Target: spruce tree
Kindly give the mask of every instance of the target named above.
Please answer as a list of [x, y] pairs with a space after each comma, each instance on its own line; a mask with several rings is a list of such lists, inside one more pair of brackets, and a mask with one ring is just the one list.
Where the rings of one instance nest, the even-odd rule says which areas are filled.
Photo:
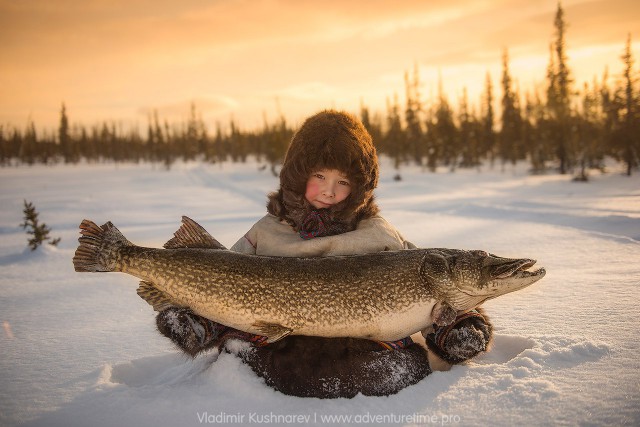
[[427, 112], [425, 121], [426, 131], [425, 139], [427, 160], [427, 167], [429, 171], [436, 172], [437, 166], [439, 161], [440, 155], [438, 140], [436, 133], [436, 120], [434, 111], [432, 106]]
[[60, 116], [60, 123], [58, 131], [58, 138], [60, 146], [60, 150], [63, 157], [65, 163], [70, 163], [75, 160], [73, 156], [71, 144], [71, 139], [69, 133], [69, 123], [68, 118], [66, 114], [66, 108], [64, 103], [62, 103], [61, 111]]
[[4, 166], [10, 164], [10, 154], [8, 149], [9, 147], [9, 141], [5, 137], [5, 127], [0, 124], [0, 166]]
[[494, 125], [495, 117], [493, 103], [493, 88], [490, 74], [487, 72], [486, 77], [485, 90], [482, 102], [481, 119], [482, 129], [481, 127], [480, 144], [480, 152], [489, 158], [491, 166], [493, 167], [494, 162], [496, 138], [496, 133], [494, 129]]
[[452, 172], [456, 169], [458, 155], [460, 151], [458, 145], [458, 130], [455, 123], [453, 110], [444, 92], [441, 78], [439, 78], [438, 93], [438, 102], [435, 111], [435, 123], [433, 127], [434, 146], [438, 161], [449, 167]]
[[554, 129], [553, 135], [559, 166], [560, 173], [565, 174], [572, 166], [575, 155], [572, 138], [571, 125], [571, 106], [570, 102], [572, 78], [568, 65], [565, 40], [566, 24], [564, 16], [564, 11], [560, 3], [558, 3], [554, 24], [556, 37], [551, 49], [550, 63], [548, 69], [548, 79], [547, 106]]
[[415, 63], [413, 74], [413, 78], [410, 78], [409, 73], [405, 72], [406, 108], [405, 112], [406, 130], [406, 140], [407, 144], [406, 151], [410, 152], [416, 164], [422, 165], [424, 154], [424, 133], [422, 128], [421, 117], [423, 109], [420, 99], [419, 78], [418, 66]]
[[28, 239], [28, 245], [33, 252], [39, 246], [47, 240], [51, 245], [55, 246], [62, 240], [59, 238], [52, 239], [49, 235], [51, 229], [44, 223], [40, 224], [38, 218], [39, 214], [33, 204], [24, 200], [24, 221], [21, 225], [32, 237]]
[[502, 103], [501, 129], [499, 135], [499, 152], [502, 159], [503, 167], [506, 162], [515, 164], [518, 159], [522, 157], [520, 151], [520, 147], [522, 147], [522, 118], [517, 97], [512, 87], [512, 81], [509, 69], [509, 58], [507, 49], [505, 49], [502, 58], [503, 62], [502, 85], [503, 94]]
[[595, 107], [597, 100], [594, 98], [593, 93], [585, 82], [581, 110], [576, 112], [574, 123], [574, 127], [576, 135], [576, 144], [579, 167], [579, 172], [574, 178], [575, 181], [588, 181], [588, 168], [594, 139], [598, 137], [595, 128]]
[[[360, 116], [364, 126], [370, 134], [372, 138], [374, 144], [379, 150], [384, 151], [383, 144], [383, 138], [382, 125], [380, 121], [380, 116], [376, 114], [372, 118], [369, 108], [365, 106], [364, 102], [361, 101]], [[286, 152], [286, 145], [284, 150]]]
[[458, 142], [460, 161], [460, 166], [465, 168], [474, 167], [479, 165], [479, 153], [477, 129], [477, 122], [474, 116], [471, 112], [468, 102], [467, 90], [465, 86], [459, 105], [459, 110], [458, 119], [459, 125]]
[[633, 168], [638, 167], [638, 154], [640, 150], [640, 128], [639, 124], [640, 116], [640, 111], [638, 111], [638, 95], [635, 90], [635, 80], [633, 74], [633, 68], [634, 60], [632, 56], [631, 45], [631, 35], [629, 34], [627, 40], [625, 51], [622, 57], [625, 67], [623, 72], [624, 84], [624, 117], [622, 118], [619, 146], [621, 156], [627, 167], [626, 175], [631, 176]]
[[37, 136], [34, 122], [31, 120], [29, 120], [25, 134], [21, 141], [20, 145], [19, 154], [20, 161], [29, 165], [33, 165], [36, 161], [37, 147]]
[[387, 131], [384, 138], [388, 153], [394, 159], [394, 168], [398, 171], [406, 153], [403, 152], [405, 135], [403, 131], [397, 94], [394, 94], [393, 103], [387, 98]]

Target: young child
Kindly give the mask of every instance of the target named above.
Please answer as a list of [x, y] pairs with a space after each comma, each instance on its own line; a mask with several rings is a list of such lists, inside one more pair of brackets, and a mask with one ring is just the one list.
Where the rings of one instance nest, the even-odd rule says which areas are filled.
[[[397, 230], [381, 216], [373, 196], [378, 182], [378, 164], [376, 152], [369, 134], [359, 120], [345, 112], [323, 111], [307, 119], [292, 139], [281, 170], [279, 190], [268, 196], [267, 215], [258, 221], [231, 249], [240, 253], [273, 256], [309, 257], [362, 254], [388, 250], [412, 249], [416, 246], [405, 240]], [[479, 309], [460, 316], [453, 325], [435, 329], [424, 336], [430, 352], [409, 337], [396, 342], [378, 342], [361, 339], [291, 336], [269, 345], [264, 345], [264, 338], [231, 329], [196, 315], [188, 309], [171, 308], [160, 313], [157, 318], [158, 329], [188, 354], [194, 356], [201, 351], [215, 347], [222, 348], [230, 337], [252, 342], [250, 349], [237, 354], [271, 386], [287, 394], [318, 397], [351, 397], [359, 393], [367, 395], [388, 395], [419, 381], [431, 372], [438, 363], [448, 368], [451, 364], [460, 363], [487, 349], [493, 328]]]

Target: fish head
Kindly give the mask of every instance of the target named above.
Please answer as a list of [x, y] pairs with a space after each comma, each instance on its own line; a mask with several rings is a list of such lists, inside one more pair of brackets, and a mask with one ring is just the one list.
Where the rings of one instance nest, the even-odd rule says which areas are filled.
[[504, 258], [479, 250], [463, 251], [465, 250], [437, 249], [427, 253], [421, 267], [421, 275], [430, 285], [434, 296], [445, 301], [458, 311], [468, 311], [490, 299], [525, 288], [536, 282], [545, 276], [546, 272], [544, 267], [533, 271], [528, 270], [536, 264], [535, 260], [524, 258]]

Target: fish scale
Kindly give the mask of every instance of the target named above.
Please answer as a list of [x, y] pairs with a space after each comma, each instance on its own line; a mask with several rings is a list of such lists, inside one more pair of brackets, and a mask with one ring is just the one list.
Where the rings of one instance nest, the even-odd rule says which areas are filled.
[[80, 243], [73, 260], [76, 271], [83, 272], [119, 271], [143, 280], [137, 293], [158, 310], [173, 306], [191, 308], [195, 313], [225, 325], [251, 333], [265, 335], [273, 342], [289, 334], [321, 336], [366, 338], [387, 341], [397, 340], [429, 327], [434, 323], [450, 322], [454, 314], [467, 311], [487, 300], [528, 286], [544, 276], [544, 268], [531, 272], [525, 270], [535, 264], [534, 260], [501, 258], [485, 252], [438, 248], [391, 251], [360, 255], [308, 258], [255, 256], [228, 251], [193, 220], [183, 216], [183, 224], [163, 249], [141, 247], [129, 242], [110, 221], [101, 227], [88, 220], [82, 221]]

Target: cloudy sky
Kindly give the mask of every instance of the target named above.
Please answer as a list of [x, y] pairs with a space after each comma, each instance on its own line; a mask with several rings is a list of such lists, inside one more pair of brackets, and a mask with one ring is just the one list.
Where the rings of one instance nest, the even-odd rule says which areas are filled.
[[[522, 91], [542, 87], [554, 30], [553, 23], [557, 0], [359, 0], [208, 0], [0, 0], [0, 124], [11, 124], [21, 128], [31, 119], [40, 127], [56, 128], [62, 101], [66, 104], [71, 121], [89, 126], [107, 120], [145, 128], [150, 111], [157, 110], [160, 118], [178, 122], [187, 118], [192, 101], [209, 126], [234, 118], [242, 127], [253, 128], [283, 112], [293, 124], [319, 109], [333, 107], [357, 112], [362, 101], [374, 111], [384, 112], [387, 98], [396, 94], [404, 102], [404, 72], [418, 66], [423, 100], [429, 101], [436, 93], [440, 74], [446, 94], [455, 105], [466, 87], [471, 103], [477, 103], [489, 72], [498, 97], [502, 50], [509, 49], [511, 72]], [[634, 57], [640, 62], [640, 2], [636, 0], [564, 0], [562, 4], [566, 14], [569, 64], [578, 85], [602, 76], [606, 65], [614, 77], [622, 68], [620, 59], [628, 34], [632, 35]]]

